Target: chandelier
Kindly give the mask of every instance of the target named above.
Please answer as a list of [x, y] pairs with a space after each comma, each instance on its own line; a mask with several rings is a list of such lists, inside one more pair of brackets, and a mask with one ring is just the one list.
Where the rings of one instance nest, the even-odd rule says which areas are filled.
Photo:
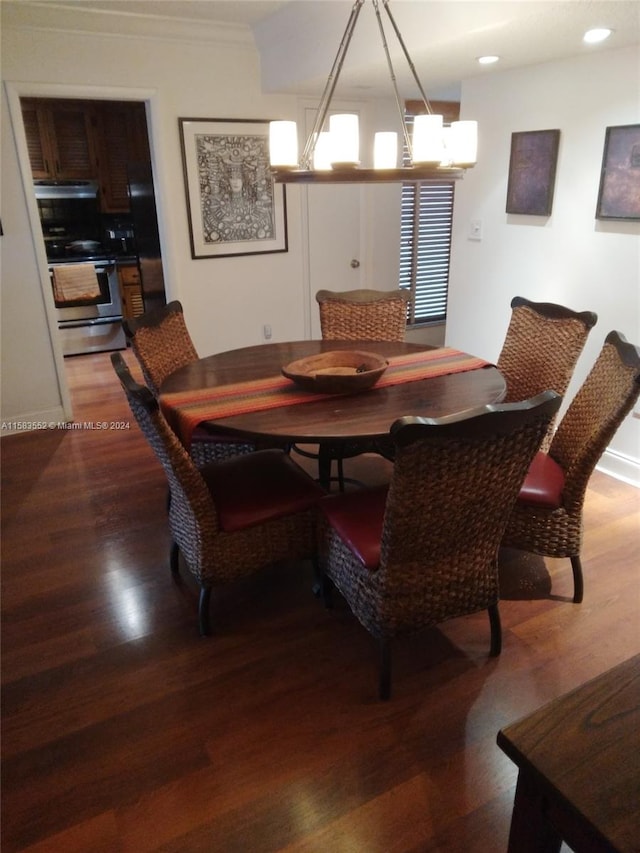
[[381, 0], [420, 93], [426, 112], [415, 116], [411, 134], [406, 120], [381, 16], [379, 0], [372, 0], [401, 123], [403, 142], [408, 158], [398, 167], [398, 134], [394, 132], [375, 132], [373, 151], [373, 168], [361, 166], [359, 154], [358, 115], [336, 113], [329, 116], [328, 131], [324, 129], [332, 99], [364, 0], [355, 1], [321, 98], [311, 130], [299, 158], [297, 127], [295, 121], [271, 121], [269, 131], [270, 162], [274, 181], [285, 183], [354, 183], [430, 181], [434, 182], [462, 178], [465, 169], [476, 165], [477, 123], [473, 121], [457, 121], [445, 128], [442, 115], [434, 114], [389, 6], [389, 0]]

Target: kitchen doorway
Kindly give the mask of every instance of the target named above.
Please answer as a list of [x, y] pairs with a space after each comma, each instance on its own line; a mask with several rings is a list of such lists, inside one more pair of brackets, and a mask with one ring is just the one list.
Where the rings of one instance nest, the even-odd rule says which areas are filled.
[[[133, 318], [166, 301], [145, 101], [27, 96], [20, 99], [32, 177], [56, 310], [56, 316], [64, 357], [124, 348], [126, 344], [122, 330], [122, 318]], [[109, 311], [96, 311], [89, 290], [99, 291], [101, 281], [109, 279], [112, 296]], [[65, 282], [66, 289], [56, 285], [56, 279]]]

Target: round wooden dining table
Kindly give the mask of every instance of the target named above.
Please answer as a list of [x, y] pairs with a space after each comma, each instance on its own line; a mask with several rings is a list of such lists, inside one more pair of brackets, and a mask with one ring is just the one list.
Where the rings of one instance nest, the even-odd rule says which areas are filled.
[[[358, 393], [327, 397], [318, 394], [318, 399], [299, 405], [289, 405], [257, 411], [247, 411], [206, 421], [208, 426], [222, 432], [267, 442], [329, 444], [343, 441], [368, 443], [387, 437], [392, 423], [402, 416], [441, 417], [502, 400], [506, 392], [506, 381], [495, 366], [487, 365], [481, 368], [405, 382], [387, 387], [375, 387]], [[160, 387], [160, 400], [169, 399], [168, 395], [233, 385], [280, 375], [282, 367], [297, 359], [333, 350], [357, 350], [375, 353], [387, 358], [435, 350], [424, 344], [367, 341], [307, 340], [294, 342], [263, 344], [214, 354], [182, 367], [170, 375]]]

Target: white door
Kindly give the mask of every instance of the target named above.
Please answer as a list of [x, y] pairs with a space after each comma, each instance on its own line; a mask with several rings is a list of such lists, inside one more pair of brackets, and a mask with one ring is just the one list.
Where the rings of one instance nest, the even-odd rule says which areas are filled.
[[[361, 187], [357, 184], [308, 185], [305, 190], [307, 194], [308, 260], [308, 301], [310, 318], [311, 338], [317, 339], [321, 337], [318, 308], [315, 298], [316, 291], [323, 289], [342, 291], [364, 287], [364, 264], [361, 255], [362, 240], [361, 229]], [[307, 125], [312, 127], [315, 111], [307, 110]]]

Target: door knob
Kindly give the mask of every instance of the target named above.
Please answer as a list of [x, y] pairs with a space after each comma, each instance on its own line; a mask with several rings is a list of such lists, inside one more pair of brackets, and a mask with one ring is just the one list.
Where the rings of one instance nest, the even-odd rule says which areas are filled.
[[355, 259], [352, 259], [350, 263], [351, 268], [355, 269], [358, 268], [359, 268], [360, 264], [359, 260]]

